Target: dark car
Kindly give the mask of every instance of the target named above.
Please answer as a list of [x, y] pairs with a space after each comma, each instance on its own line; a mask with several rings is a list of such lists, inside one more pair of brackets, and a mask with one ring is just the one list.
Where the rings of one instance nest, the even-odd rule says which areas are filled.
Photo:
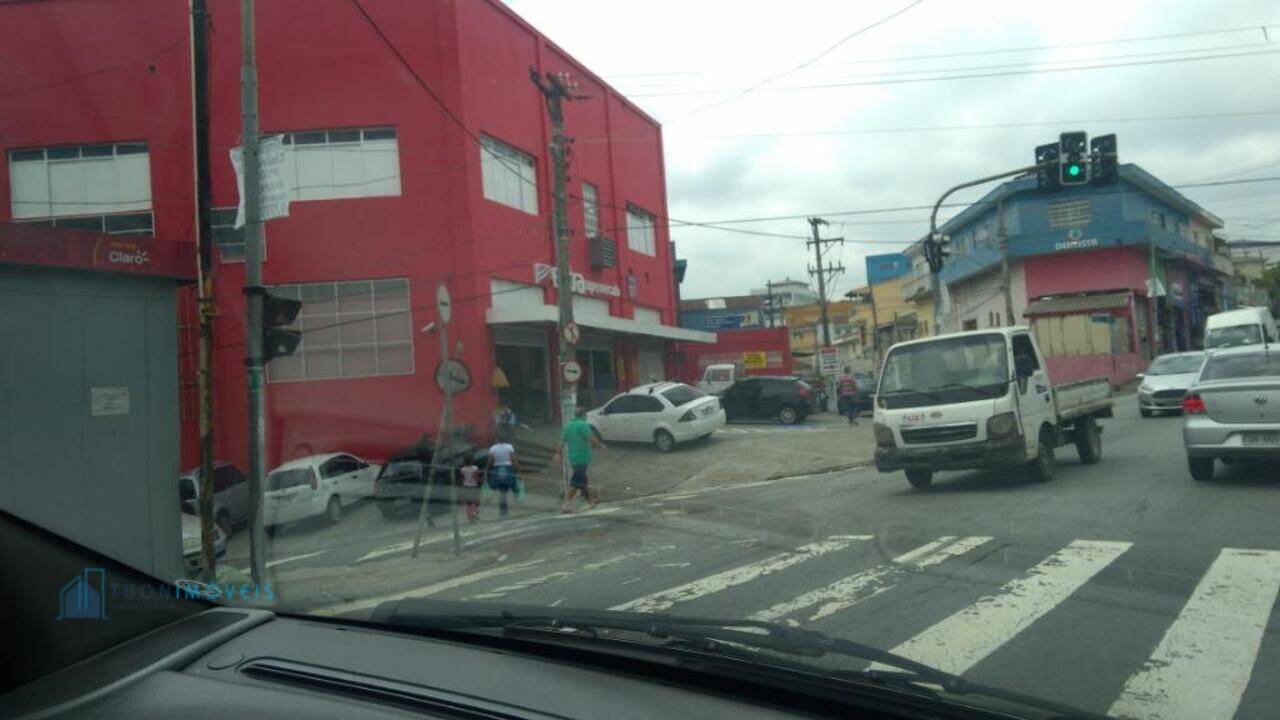
[[[220, 461], [214, 464], [213, 477], [213, 519], [228, 539], [233, 535], [235, 528], [247, 524], [249, 517], [249, 501], [248, 484], [244, 475], [237, 467], [229, 463]], [[199, 478], [200, 468], [194, 468], [179, 476], [179, 493], [183, 512], [198, 515]]]
[[[374, 482], [375, 503], [385, 518], [417, 517], [430, 480], [429, 472], [435, 447], [433, 443], [428, 442], [407, 448], [390, 456], [382, 467]], [[476, 465], [483, 466], [488, 450], [460, 437], [449, 442], [442, 452], [444, 466], [437, 468], [428, 509], [430, 514], [435, 515], [449, 512], [451, 503], [450, 482], [450, 467], [454, 470], [463, 466], [468, 455], [472, 456]], [[453, 472], [454, 483], [461, 484], [459, 473]]]
[[852, 375], [857, 384], [858, 393], [857, 396], [857, 408], [859, 413], [866, 412], [872, 412], [874, 407], [876, 383], [876, 379], [869, 374], [860, 372], [853, 372]]
[[813, 389], [804, 381], [794, 377], [768, 376], [754, 376], [741, 379], [723, 392], [721, 400], [729, 422], [746, 419], [775, 419], [784, 424], [800, 423], [815, 410]]

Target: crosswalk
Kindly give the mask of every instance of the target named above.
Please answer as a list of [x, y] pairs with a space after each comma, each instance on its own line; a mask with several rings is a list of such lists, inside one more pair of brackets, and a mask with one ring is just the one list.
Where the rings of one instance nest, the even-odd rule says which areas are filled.
[[[723, 545], [724, 552], [697, 552], [674, 545], [653, 545], [597, 558], [517, 560], [439, 582], [408, 595], [656, 613], [668, 612], [784, 622], [864, 641], [873, 628], [894, 653], [962, 676], [1007, 654], [1017, 662], [1028, 652], [1026, 638], [1039, 623], [1050, 622], [1055, 612], [1108, 612], [1082, 599], [1109, 567], [1124, 577], [1123, 559], [1135, 550], [1132, 542], [1082, 538], [1019, 552], [1013, 563], [997, 551], [1008, 546], [989, 535], [926, 537], [905, 552], [885, 554], [874, 535], [827, 535], [780, 552], [753, 545]], [[1152, 720], [1236, 718], [1249, 685], [1280, 671], [1255, 668], [1270, 626], [1273, 637], [1280, 629], [1275, 603], [1280, 592], [1280, 551], [1224, 548], [1201, 570], [1192, 590], [1174, 614], [1149, 620], [1162, 624], [1163, 634], [1153, 632], [1147, 657], [1114, 677], [1128, 676], [1105, 696], [1072, 703], [1119, 717]], [[915, 623], [911, 612], [886, 615], [886, 609], [915, 601], [928, 594], [937, 610]], [[1124, 649], [1127, 636], [1113, 647], [1095, 648], [1098, 660]], [[1043, 695], [1044, 685], [1012, 689]], [[1052, 640], [1055, 646], [1072, 642], [1071, 632]], [[1056, 660], [1057, 647], [1044, 649], [1048, 661]]]

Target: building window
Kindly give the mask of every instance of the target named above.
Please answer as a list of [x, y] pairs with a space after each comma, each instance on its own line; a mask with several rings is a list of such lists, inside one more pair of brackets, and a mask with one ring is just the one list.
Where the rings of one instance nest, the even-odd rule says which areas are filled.
[[397, 196], [401, 194], [400, 168], [397, 137], [395, 128], [357, 128], [284, 133], [285, 155], [285, 179], [292, 191], [291, 200], [302, 201], [385, 196]]
[[220, 251], [221, 260], [225, 262], [243, 262], [245, 255], [245, 249], [244, 228], [234, 228], [238, 207], [225, 207], [223, 208], [212, 208], [210, 221], [212, 237]]
[[489, 136], [481, 136], [481, 158], [483, 193], [485, 198], [534, 215], [538, 214], [537, 182], [534, 157]]
[[627, 219], [627, 229], [628, 245], [631, 249], [644, 254], [652, 256], [656, 255], [656, 246], [653, 216], [642, 210], [630, 206], [626, 211]]
[[1080, 200], [1063, 200], [1047, 203], [1049, 228], [1065, 228], [1085, 226], [1091, 223], [1092, 215], [1091, 201], [1087, 199]]
[[634, 309], [634, 320], [648, 324], [661, 325], [661, 314], [659, 310], [636, 306]]
[[273, 382], [411, 374], [414, 370], [409, 283], [404, 277], [387, 279], [331, 282], [275, 286], [271, 293], [302, 301], [301, 312], [291, 328], [302, 332], [302, 340], [295, 355], [274, 359], [268, 366], [268, 379]]
[[151, 211], [136, 213], [81, 216], [36, 220], [23, 220], [19, 224], [40, 225], [57, 228], [69, 228], [113, 235], [124, 235], [129, 234], [154, 236], [154, 217]]
[[37, 149], [15, 149], [9, 151], [9, 168], [11, 192], [11, 215], [14, 220], [81, 216], [102, 218], [113, 215], [149, 216], [152, 206], [148, 147], [145, 143], [117, 143], [109, 144], [66, 146]]
[[600, 235], [598, 207], [598, 192], [596, 187], [590, 183], [583, 182], [583, 202], [585, 235], [590, 238]]

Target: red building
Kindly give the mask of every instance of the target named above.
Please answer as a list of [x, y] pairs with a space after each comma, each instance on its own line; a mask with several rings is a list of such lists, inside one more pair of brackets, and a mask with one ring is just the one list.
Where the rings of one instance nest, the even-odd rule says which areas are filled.
[[[302, 299], [300, 351], [268, 367], [268, 463], [337, 448], [380, 458], [438, 426], [442, 398], [433, 378], [439, 361], [438, 337], [422, 329], [436, 319], [435, 287], [446, 284], [455, 302], [449, 341], [468, 369], [472, 384], [455, 399], [455, 419], [485, 438], [499, 392], [525, 422], [553, 419], [556, 298], [547, 269], [554, 263], [549, 128], [542, 96], [530, 81], [529, 70], [570, 73], [584, 99], [566, 104], [566, 133], [574, 138], [569, 186], [575, 314], [583, 331], [577, 355], [585, 370], [579, 397], [589, 403], [650, 375], [666, 375], [667, 344], [713, 337], [676, 327], [674, 265], [668, 231], [660, 126], [496, 0], [366, 1], [375, 29], [352, 3], [275, 0], [257, 4], [261, 128], [265, 136], [283, 135], [290, 215], [266, 223], [264, 281], [277, 293]], [[0, 222], [32, 222], [153, 235], [158, 243], [193, 243], [195, 226], [190, 21], [185, 3], [124, 2], [19, 4], [0, 8], [0, 142], [10, 162], [0, 182]], [[238, 193], [229, 151], [240, 142], [240, 17], [236, 0], [211, 0], [211, 143], [217, 270], [216, 441], [220, 458], [244, 464], [247, 455], [242, 236], [233, 226]], [[184, 465], [195, 462], [194, 334], [189, 293], [181, 342]], [[508, 388], [490, 387], [500, 374]]]

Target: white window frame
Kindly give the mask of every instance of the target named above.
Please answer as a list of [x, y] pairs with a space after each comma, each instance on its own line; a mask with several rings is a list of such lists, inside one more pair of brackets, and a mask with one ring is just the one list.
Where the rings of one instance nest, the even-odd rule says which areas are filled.
[[587, 238], [600, 236], [598, 192], [598, 188], [590, 182], [583, 181], [582, 187], [583, 191], [584, 233]]
[[150, 212], [153, 208], [149, 148], [145, 142], [117, 142], [93, 144], [10, 149], [8, 153], [11, 217], [15, 221], [78, 217], [99, 217]]
[[489, 200], [534, 215], [538, 215], [538, 189], [535, 157], [515, 147], [493, 137], [481, 135], [480, 151], [483, 196]]
[[[416, 360], [414, 354], [411, 291], [409, 280], [403, 277], [359, 279], [273, 286], [271, 294], [299, 300], [303, 288], [328, 288], [332, 294], [332, 310], [317, 312], [304, 300], [298, 316], [290, 329], [302, 331], [302, 339], [293, 356], [275, 359], [268, 366], [268, 381], [274, 383], [335, 380], [410, 375], [415, 374]], [[343, 349], [370, 349], [374, 349], [374, 369], [372, 373], [348, 374], [343, 365]], [[340, 306], [341, 286], [354, 286], [360, 284], [368, 285], [369, 310], [344, 311]], [[308, 373], [308, 356], [317, 351], [337, 353], [337, 372], [331, 376]], [[409, 350], [409, 365], [407, 370], [379, 371], [380, 351], [393, 349]], [[350, 324], [368, 320], [373, 328], [373, 342], [344, 343], [342, 329]], [[398, 291], [387, 296], [396, 298], [391, 307], [379, 308], [378, 285], [395, 282]], [[401, 338], [381, 340], [379, 327], [382, 321], [402, 323]], [[316, 346], [308, 344], [315, 342], [317, 332], [337, 329], [335, 340]], [[282, 374], [279, 368], [288, 367], [290, 363], [298, 363], [299, 372]]]
[[656, 231], [653, 215], [638, 207], [629, 205], [626, 210], [628, 247], [632, 250], [648, 256], [656, 256]]
[[292, 202], [398, 196], [402, 195], [398, 133], [394, 127], [359, 127], [283, 132], [285, 155], [284, 179], [290, 188]]

